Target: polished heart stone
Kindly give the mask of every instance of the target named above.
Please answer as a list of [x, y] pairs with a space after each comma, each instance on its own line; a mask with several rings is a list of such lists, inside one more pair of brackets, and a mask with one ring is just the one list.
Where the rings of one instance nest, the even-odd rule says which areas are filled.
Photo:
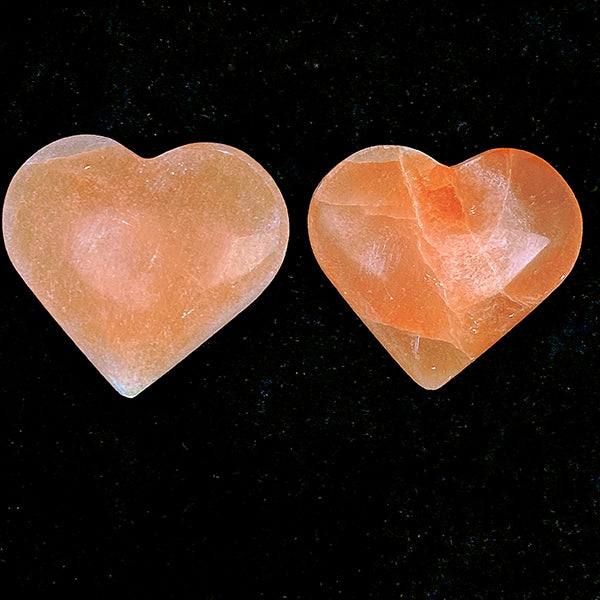
[[236, 148], [214, 143], [199, 143], [183, 146], [151, 159], [143, 159], [111, 139], [90, 134], [63, 138], [41, 149], [20, 168], [10, 184], [3, 210], [4, 238], [9, 257], [29, 287], [75, 343], [120, 393], [132, 398], [164, 374], [256, 299], [271, 281], [282, 263], [289, 235], [288, 215], [281, 193], [268, 173], [253, 159]]
[[559, 285], [572, 268], [581, 247], [582, 219], [577, 201], [563, 178], [544, 160], [528, 152], [512, 149], [492, 149], [451, 168], [418, 151], [400, 146], [376, 146], [359, 151], [336, 166], [318, 186], [311, 203], [308, 220], [310, 239], [316, 258], [327, 276], [369, 329], [411, 377], [426, 389], [437, 389], [459, 373], [527, 315]]

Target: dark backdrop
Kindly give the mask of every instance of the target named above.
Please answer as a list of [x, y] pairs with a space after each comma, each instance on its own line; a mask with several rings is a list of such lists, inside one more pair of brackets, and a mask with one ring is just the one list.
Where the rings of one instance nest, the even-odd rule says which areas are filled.
[[[12, 17], [3, 16], [1, 50], [2, 184], [5, 190], [18, 167], [41, 146], [68, 134], [93, 133], [112, 137], [142, 156], [152, 156], [187, 142], [216, 141], [236, 146], [258, 160], [276, 179], [290, 210], [291, 238], [286, 261], [270, 287], [255, 303], [168, 374], [132, 401], [115, 393], [37, 302], [2, 252], [2, 288], [0, 416], [0, 587], [44, 592], [63, 585], [95, 598], [126, 589], [135, 597], [187, 598], [588, 599], [600, 597], [600, 439], [598, 314], [600, 8], [597, 2], [542, 2], [513, 9], [501, 2], [485, 2], [472, 10], [458, 10], [455, 2], [348, 2], [344, 4], [297, 2], [288, 7], [222, 1], [179, 4], [148, 0], [95, 9], [70, 9], [24, 3]], [[409, 145], [451, 165], [492, 147], [517, 147], [541, 155], [563, 175], [580, 201], [585, 222], [581, 256], [564, 284], [528, 318], [441, 391], [424, 391], [413, 383], [359, 321], [318, 268], [309, 246], [305, 224], [310, 197], [318, 182], [336, 163], [359, 149], [376, 144]]]

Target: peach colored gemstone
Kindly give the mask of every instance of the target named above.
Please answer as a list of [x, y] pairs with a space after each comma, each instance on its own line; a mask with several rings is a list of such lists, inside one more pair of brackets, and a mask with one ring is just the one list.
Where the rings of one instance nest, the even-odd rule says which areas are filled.
[[336, 166], [318, 186], [311, 203], [308, 220], [310, 239], [315, 255], [324, 272], [369, 329], [411, 377], [424, 388], [436, 390], [470, 364], [529, 313], [559, 285], [572, 268], [581, 247], [582, 219], [578, 203], [565, 181], [548, 163], [531, 153], [513, 149], [492, 149], [453, 167], [444, 166], [419, 151], [399, 146], [376, 146], [359, 151]]
[[10, 184], [3, 210], [4, 241], [14, 266], [44, 306], [108, 381], [122, 394], [132, 398], [164, 374], [256, 299], [272, 280], [283, 261], [289, 234], [288, 214], [279, 189], [265, 170], [244, 152], [221, 144], [199, 143], [183, 146], [151, 159], [143, 159], [111, 139], [88, 134], [61, 139], [41, 149], [20, 168]]

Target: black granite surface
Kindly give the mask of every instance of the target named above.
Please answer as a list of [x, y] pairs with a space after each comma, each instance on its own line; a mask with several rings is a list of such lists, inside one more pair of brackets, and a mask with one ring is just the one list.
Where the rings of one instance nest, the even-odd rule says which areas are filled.
[[[519, 9], [500, 2], [484, 2], [468, 11], [455, 2], [299, 2], [267, 8], [261, 3], [211, 2], [168, 3], [151, 0], [74, 9], [28, 2], [2, 18], [0, 48], [1, 182], [5, 190], [18, 167], [41, 146], [68, 134], [93, 133], [112, 137], [142, 156], [152, 156], [187, 142], [216, 141], [236, 146], [257, 159], [276, 179], [290, 210], [291, 236], [286, 262], [272, 284], [255, 303], [167, 375], [133, 400], [116, 394], [34, 298], [2, 252], [0, 376], [0, 587], [9, 599], [28, 589], [43, 597], [54, 588], [71, 588], [83, 598], [106, 598], [122, 589], [133, 598], [264, 599], [600, 599], [600, 393], [599, 361], [600, 7], [597, 1], [524, 3]], [[309, 246], [305, 223], [310, 198], [318, 182], [335, 164], [360, 148], [380, 144], [409, 145], [451, 165], [492, 147], [517, 147], [540, 155], [563, 175], [579, 199], [585, 222], [581, 256], [564, 284], [532, 314], [447, 386], [433, 393], [416, 387], [360, 322], [318, 268]]]

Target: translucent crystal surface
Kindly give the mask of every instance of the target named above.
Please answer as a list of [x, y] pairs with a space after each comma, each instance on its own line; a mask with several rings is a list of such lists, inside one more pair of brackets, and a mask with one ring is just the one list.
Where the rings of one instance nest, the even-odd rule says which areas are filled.
[[419, 151], [399, 146], [379, 146], [364, 149], [340, 163], [325, 177], [314, 194], [309, 211], [309, 233], [314, 252], [325, 273], [370, 330], [414, 380], [427, 389], [438, 389], [483, 353], [551, 293], [571, 270], [581, 246], [582, 220], [577, 201], [565, 181], [548, 163], [531, 153], [513, 149], [492, 149], [451, 168], [441, 164]]
[[83, 135], [61, 139], [36, 152], [19, 170], [10, 184], [3, 210], [4, 239], [12, 263], [34, 293], [83, 352], [120, 393], [131, 398], [159, 378], [257, 298], [274, 277], [283, 260], [290, 230], [285, 204], [275, 182], [261, 166], [242, 151], [221, 144], [201, 143], [186, 145], [151, 159], [141, 158], [113, 140], [101, 136]]

